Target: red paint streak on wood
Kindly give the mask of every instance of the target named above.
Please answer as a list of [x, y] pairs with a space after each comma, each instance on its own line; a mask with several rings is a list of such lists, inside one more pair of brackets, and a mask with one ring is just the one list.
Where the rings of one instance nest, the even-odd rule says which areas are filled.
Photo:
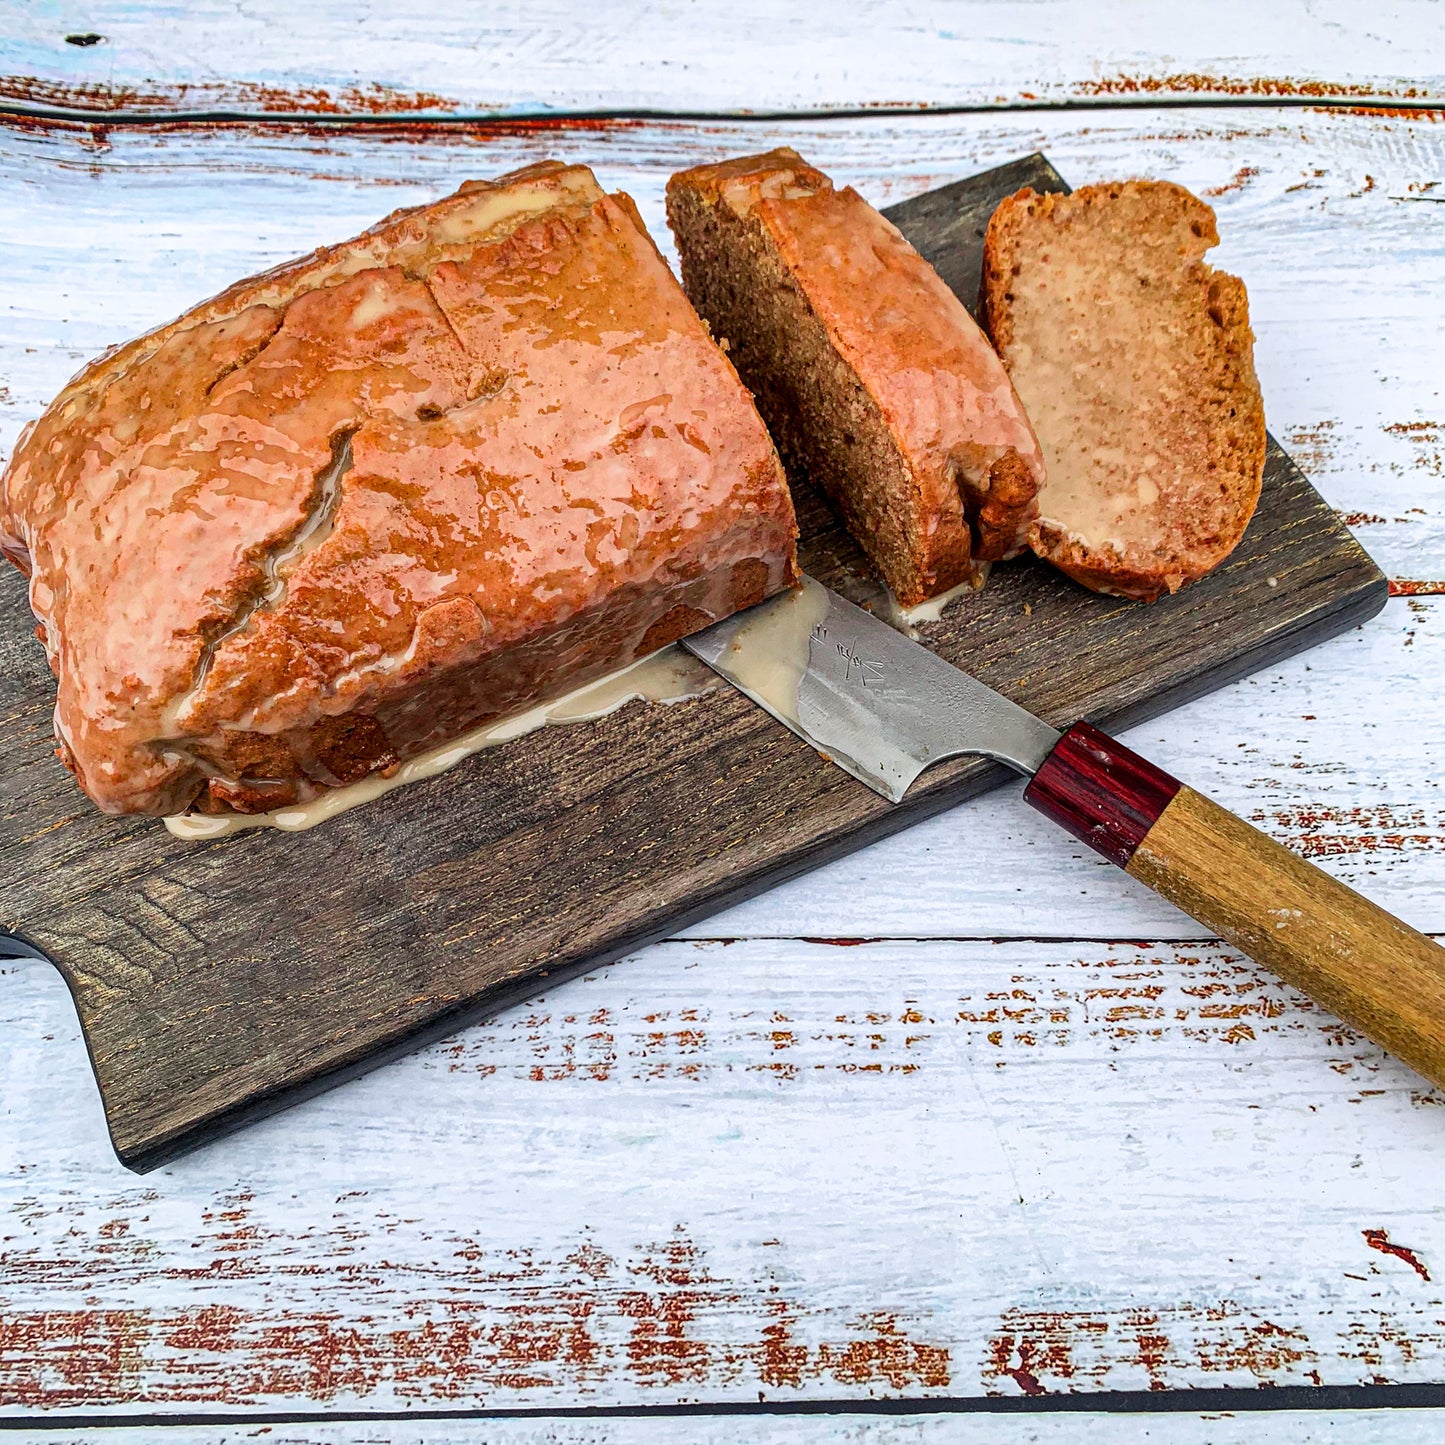
[[[471, 1240], [458, 1243], [444, 1284], [398, 1309], [370, 1308], [359, 1313], [327, 1306], [327, 1284], [374, 1293], [381, 1264], [348, 1260], [344, 1241], [327, 1235], [332, 1261], [306, 1310], [272, 1307], [261, 1313], [214, 1301], [175, 1308], [7, 1310], [0, 1318], [0, 1398], [12, 1405], [48, 1410], [123, 1403], [247, 1404], [270, 1399], [363, 1400], [374, 1395], [417, 1401], [489, 1398], [499, 1391], [557, 1390], [572, 1398], [610, 1380], [661, 1392], [731, 1385], [796, 1388], [817, 1380], [877, 1389], [946, 1388], [951, 1380], [949, 1349], [911, 1334], [889, 1310], [859, 1314], [834, 1338], [808, 1344], [794, 1337], [805, 1307], [773, 1287], [723, 1279], [710, 1270], [702, 1250], [680, 1229], [620, 1260], [586, 1241], [558, 1260], [522, 1251], [498, 1254]], [[221, 1236], [262, 1237], [245, 1206], [225, 1200], [203, 1241], [222, 1263], [222, 1277], [242, 1272]], [[215, 1277], [203, 1266], [160, 1272], [168, 1284], [213, 1287]], [[268, 1259], [294, 1253], [297, 1240], [268, 1235]], [[719, 1321], [727, 1321], [726, 1340], [711, 1332]], [[248, 1270], [265, 1278], [269, 1268], [257, 1261]], [[740, 1318], [757, 1333], [734, 1332]]]
[[[55, 136], [69, 136], [80, 148], [92, 154], [104, 154], [112, 149], [112, 138], [133, 131], [152, 137], [159, 135], [193, 136], [234, 132], [250, 137], [275, 137], [289, 140], [301, 135], [326, 144], [356, 132], [343, 121], [339, 123], [300, 119], [292, 121], [269, 120], [265, 117], [196, 121], [158, 117], [154, 120], [98, 122], [12, 114], [0, 119], [6, 129]], [[528, 136], [556, 136], [559, 144], [571, 133], [605, 133], [638, 127], [648, 122], [632, 117], [553, 117], [484, 119], [447, 123], [424, 119], [381, 119], [365, 123], [367, 141], [443, 147], [472, 148], [493, 141], [505, 141]]]
[[1260, 173], [1258, 168], [1246, 165], [1239, 168], [1231, 180], [1218, 186], [1204, 189], [1203, 195], [1215, 197], [1231, 192], [1243, 190], [1250, 180]]
[[811, 1352], [806, 1345], [796, 1343], [792, 1336], [796, 1319], [789, 1302], [779, 1299], [768, 1301], [768, 1312], [775, 1317], [772, 1323], [764, 1326], [761, 1332], [762, 1337], [757, 1356], [757, 1364], [761, 1383], [771, 1389], [801, 1386], [810, 1367]]
[[921, 1343], [911, 1339], [901, 1330], [895, 1314], [880, 1312], [866, 1317], [864, 1323], [873, 1331], [870, 1335], [839, 1345], [825, 1342], [818, 1349], [819, 1369], [844, 1384], [860, 1386], [882, 1381], [898, 1392], [915, 1385], [927, 1388], [945, 1388], [951, 1383], [950, 1354], [946, 1347]]
[[[1445, 450], [1442, 446], [1444, 428], [1437, 422], [1426, 420], [1414, 420], [1386, 425], [1381, 429], [1391, 438], [1408, 443], [1410, 448], [1404, 460], [1400, 460], [1398, 451], [1391, 453], [1394, 458], [1383, 465], [1397, 475], [1411, 477], [1417, 485], [1422, 482], [1421, 473], [1430, 480], [1424, 482], [1426, 496], [1439, 495], [1439, 478], [1445, 477]], [[1395, 520], [1406, 523], [1410, 515], [1423, 514], [1423, 508], [1412, 508], [1406, 516]]]
[[1315, 423], [1294, 428], [1288, 435], [1289, 448], [1292, 457], [1301, 468], [1309, 473], [1328, 469], [1333, 461], [1337, 423], [1332, 419], [1323, 419]]
[[[965, 989], [926, 1008], [907, 1000], [894, 1010], [870, 1009], [811, 1018], [761, 1010], [653, 1009], [638, 1022], [609, 1015], [606, 1028], [588, 1028], [580, 1015], [535, 1015], [485, 1026], [424, 1056], [428, 1065], [483, 1081], [496, 1076], [557, 1086], [592, 1086], [614, 1081], [707, 1080], [748, 1073], [785, 1088], [824, 1072], [880, 1081], [928, 1068], [959, 1034], [967, 1046], [1038, 1050], [1093, 1036], [1119, 1045], [1159, 1039], [1176, 1030], [1202, 1043], [1238, 1046], [1268, 1032], [1291, 1028], [1307, 1005], [1227, 952], [1207, 953], [1119, 944], [1108, 957], [1076, 957], [1068, 967], [1073, 980], [1017, 974], [1008, 987]], [[1375, 833], [1384, 824], [1413, 827], [1430, 845], [1427, 817], [1395, 813], [1354, 818], [1355, 830]], [[1280, 826], [1324, 835], [1321, 813], [1292, 813]], [[1318, 836], [1310, 844], [1321, 851], [1337, 846]], [[1445, 845], [1444, 817], [1438, 842]]]
[[0, 76], [0, 100], [49, 108], [88, 112], [106, 112], [242, 110], [270, 113], [380, 116], [430, 111], [455, 112], [459, 102], [433, 93], [401, 91], [375, 83], [332, 91], [322, 87], [283, 87], [240, 81], [217, 84], [181, 83], [171, 86], [146, 89], [139, 86], [53, 82], [22, 75]]
[[1438, 106], [1412, 108], [1397, 106], [1359, 106], [1320, 108], [1324, 113], [1366, 117], [1376, 117], [1396, 121], [1421, 121], [1433, 123], [1445, 120], [1445, 107]]
[[65, 1311], [58, 1330], [53, 1312], [26, 1312], [7, 1310], [0, 1318], [0, 1400], [14, 1406], [52, 1401], [72, 1403], [89, 1399], [93, 1381], [104, 1379], [120, 1380], [127, 1395], [133, 1387], [141, 1359], [149, 1341], [149, 1323], [143, 1311], [127, 1309]]
[[1192, 95], [1207, 94], [1246, 98], [1300, 98], [1333, 99], [1364, 98], [1414, 100], [1430, 100], [1429, 93], [1414, 86], [1382, 89], [1361, 83], [1345, 84], [1319, 80], [1299, 80], [1283, 77], [1228, 77], [1189, 72], [1158, 76], [1119, 76], [1077, 81], [1071, 88], [1076, 96], [1101, 98], [1126, 96]]
[[1264, 1382], [1292, 1373], [1301, 1362], [1315, 1359], [1314, 1352], [1303, 1334], [1265, 1319], [1250, 1322], [1236, 1333], [1227, 1333], [1200, 1356], [1201, 1367], [1206, 1370], [1247, 1372]]
[[1409, 1248], [1393, 1243], [1384, 1229], [1364, 1229], [1362, 1233], [1366, 1243], [1371, 1249], [1400, 1259], [1409, 1265], [1424, 1281], [1429, 1282], [1431, 1277], [1427, 1269], [1414, 1251]]
[[1049, 1392], [1038, 1376], [1044, 1372], [1055, 1381], [1066, 1384], [1074, 1379], [1076, 1372], [1074, 1357], [1075, 1335], [1080, 1332], [1106, 1332], [1109, 1324], [1105, 1321], [1048, 1312], [1012, 1310], [1004, 1318], [1009, 1327], [990, 1339], [983, 1374], [985, 1385], [1001, 1377], [1011, 1378], [1025, 1395], [1036, 1396]]
[[662, 1288], [627, 1291], [618, 1301], [620, 1310], [634, 1322], [626, 1349], [631, 1372], [644, 1384], [673, 1386], [702, 1382], [709, 1374], [712, 1358], [709, 1342], [690, 1333], [699, 1313], [735, 1306], [741, 1297], [705, 1270], [698, 1247], [679, 1232], [653, 1256], [632, 1267], [632, 1273], [649, 1279]]
[[1242, 1309], [1229, 1300], [1213, 1305], [1184, 1304], [1160, 1311], [1136, 1309], [1113, 1312], [1083, 1312], [1012, 1309], [1001, 1318], [999, 1330], [988, 1340], [980, 1374], [989, 1393], [1000, 1393], [1000, 1381], [1009, 1380], [1027, 1395], [1108, 1386], [1115, 1372], [1143, 1371], [1152, 1391], [1193, 1384], [1200, 1371], [1247, 1377], [1262, 1385], [1302, 1377], [1317, 1358], [1305, 1335]]
[[1292, 847], [1304, 857], [1347, 856], [1369, 853], [1400, 853], [1437, 850], [1445, 845], [1445, 815], [1432, 815], [1421, 809], [1402, 809], [1386, 805], [1343, 807], [1307, 805], [1270, 812], [1255, 811], [1249, 819], [1257, 823], [1272, 822], [1275, 827], [1293, 835], [1289, 840]]

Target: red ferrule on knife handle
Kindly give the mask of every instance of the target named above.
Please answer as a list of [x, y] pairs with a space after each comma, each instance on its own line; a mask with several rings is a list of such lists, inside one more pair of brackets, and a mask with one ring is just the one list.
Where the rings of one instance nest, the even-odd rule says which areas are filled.
[[1182, 785], [1175, 779], [1097, 728], [1081, 722], [1068, 729], [1025, 789], [1024, 797], [1031, 805], [1119, 867], [1127, 867], [1134, 852]]

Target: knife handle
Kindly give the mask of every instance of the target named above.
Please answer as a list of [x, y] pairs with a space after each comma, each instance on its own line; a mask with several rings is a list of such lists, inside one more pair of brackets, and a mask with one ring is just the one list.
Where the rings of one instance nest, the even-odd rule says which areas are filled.
[[1069, 728], [1024, 791], [1030, 804], [1117, 865], [1388, 1050], [1432, 1082], [1445, 1088], [1445, 949], [1242, 820], [1086, 723]]

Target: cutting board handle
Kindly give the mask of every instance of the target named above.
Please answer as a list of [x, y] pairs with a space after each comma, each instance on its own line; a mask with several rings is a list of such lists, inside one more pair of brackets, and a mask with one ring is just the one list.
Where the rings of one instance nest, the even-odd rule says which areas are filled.
[[1410, 1065], [1430, 1081], [1445, 1088], [1445, 949], [1256, 829], [1090, 725], [1081, 723], [1069, 729], [1026, 789], [1025, 797], [1033, 806], [1165, 898]]

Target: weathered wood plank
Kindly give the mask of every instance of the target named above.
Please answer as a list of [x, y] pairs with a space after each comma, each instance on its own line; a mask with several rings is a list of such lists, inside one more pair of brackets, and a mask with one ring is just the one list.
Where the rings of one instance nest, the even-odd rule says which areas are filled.
[[76, 13], [21, 6], [0, 44], [0, 94], [14, 102], [91, 110], [434, 114], [644, 110], [731, 112], [895, 106], [979, 106], [1203, 96], [1434, 99], [1445, 97], [1445, 34], [1431, 0], [1398, 0], [1366, 10], [1352, 0], [1256, 6], [1237, 0], [1158, 5], [1139, 0], [1102, 7], [1075, 0], [1007, 0], [984, 7], [940, 0], [918, 0], [902, 8], [881, 0], [855, 0], [801, 9], [764, 0], [723, 7], [655, 7], [641, 26], [623, 0], [605, 0], [582, 9], [563, 0], [467, 7], [399, 7], [374, 0], [334, 0], [298, 7], [262, 0], [240, 7], [204, 0], [164, 10], [132, 0], [101, 0]]
[[288, 1407], [302, 1401], [338, 1409], [783, 1399], [1440, 1380], [1445, 1364], [1440, 1096], [1282, 986], [1215, 948], [1162, 945], [891, 943], [848, 947], [761, 942], [664, 945], [138, 1181], [105, 1159], [101, 1118], [64, 989], [42, 964], [9, 965], [0, 981], [0, 1090], [7, 1118], [0, 1140], [0, 1397], [8, 1410]]
[[1445, 588], [1445, 467], [1437, 318], [1445, 307], [1445, 268], [1440, 265], [1445, 124], [1362, 115], [1209, 110], [1188, 112], [956, 116], [775, 123], [610, 123], [300, 131], [273, 127], [165, 128], [7, 126], [0, 129], [0, 259], [7, 281], [0, 295], [0, 455], [87, 357], [177, 313], [236, 277], [356, 231], [391, 208], [437, 196], [469, 175], [493, 175], [551, 153], [588, 162], [605, 181], [634, 193], [655, 236], [669, 249], [661, 189], [672, 170], [717, 156], [790, 143], [879, 204], [893, 203], [1035, 149], [1044, 149], [1075, 184], [1134, 173], [1173, 178], [1209, 196], [1221, 217], [1220, 261], [1248, 282], [1269, 424], [1392, 577], [1414, 588]]
[[[44, 1399], [113, 1403], [131, 1391], [135, 1371], [150, 1381], [144, 1388], [172, 1401], [203, 1399], [233, 1379], [278, 1386], [275, 1399], [343, 1398], [347, 1389], [401, 1401], [494, 1398], [490, 1374], [515, 1364], [528, 1341], [547, 1353], [549, 1320], [570, 1322], [593, 1298], [570, 1278], [549, 1294], [558, 1277], [555, 1262], [596, 1237], [627, 1266], [635, 1289], [603, 1291], [601, 1383], [574, 1379], [553, 1391], [553, 1403], [570, 1403], [589, 1389], [613, 1398], [652, 1398], [662, 1377], [657, 1362], [671, 1357], [704, 1361], [714, 1381], [726, 1348], [756, 1345], [766, 1325], [784, 1323], [783, 1344], [802, 1342], [811, 1390], [834, 1394], [832, 1362], [852, 1358], [860, 1377], [847, 1388], [893, 1389], [866, 1376], [889, 1361], [912, 1368], [910, 1347], [873, 1347], [883, 1335], [863, 1321], [876, 1307], [901, 1306], [897, 1316], [911, 1346], [950, 1347], [950, 1389], [979, 1388], [983, 1344], [1013, 1340], [1004, 1369], [1032, 1372], [1045, 1388], [1147, 1380], [1151, 1362], [1171, 1383], [1254, 1383], [1260, 1366], [1268, 1377], [1305, 1379], [1323, 1358], [1325, 1379], [1440, 1378], [1437, 1300], [1405, 1261], [1365, 1243], [1364, 1229], [1384, 1229], [1385, 1240], [1413, 1249], [1428, 1271], [1440, 1249], [1431, 1106], [1399, 1074], [1382, 1096], [1367, 1063], [1321, 1051], [1307, 1024], [1284, 1038], [1291, 1051], [1308, 1038], [1307, 1055], [1272, 1056], [1267, 1066], [1239, 1052], [1260, 1045], [1269, 1010], [1235, 1020], [1256, 1032], [1226, 1043], [1215, 1017], [1209, 1038], [1186, 1041], [1204, 1054], [1176, 1065], [1121, 1049], [1071, 1070], [1087, 1082], [1061, 1084], [1058, 1053], [1046, 1075], [1032, 1059], [1038, 1044], [1017, 1049], [1034, 1066], [1031, 1087], [985, 1097], [1003, 1130], [966, 1158], [968, 1107], [982, 1127], [970, 1080], [985, 1074], [984, 1086], [1016, 1067], [976, 1069], [976, 1044], [953, 1049], [952, 1076], [893, 1110], [846, 1091], [886, 1084], [914, 1088], [938, 1070], [812, 1072], [829, 1082], [816, 1084], [805, 1070], [797, 1084], [747, 1066], [791, 1061], [772, 1045], [806, 1016], [792, 997], [804, 994], [863, 1020], [879, 1010], [880, 978], [907, 986], [911, 976], [862, 948], [799, 953], [778, 944], [760, 965], [736, 965], [761, 943], [702, 951], [699, 957], [658, 949], [608, 977], [626, 979], [627, 1026], [645, 1044], [659, 1030], [645, 1015], [675, 1010], [677, 1029], [662, 1020], [662, 1033], [691, 1028], [682, 1011], [777, 1008], [784, 1021], [739, 1019], [726, 1030], [732, 1068], [702, 1078], [532, 1077], [531, 1039], [512, 1055], [517, 1074], [484, 1072], [493, 1060], [471, 1056], [473, 1083], [458, 1094], [455, 1075], [440, 1076], [454, 1061], [441, 1049], [310, 1106], [152, 1179], [143, 1187], [102, 1160], [104, 1133], [74, 1026], [59, 982], [36, 965], [11, 973], [0, 988], [5, 1125], [0, 1141], [8, 1191], [0, 1317], [7, 1329], [4, 1368], [34, 1370]], [[250, 156], [219, 143], [202, 152], [183, 135], [163, 138], [157, 150], [56, 151], [40, 140], [28, 152], [39, 164], [9, 163], [6, 201], [47, 225], [50, 281], [38, 254], [24, 273], [47, 287], [49, 310], [29, 314], [29, 282], [5, 297], [13, 324], [34, 325], [28, 344], [47, 345], [72, 306], [77, 328], [87, 312], [117, 339], [252, 264], [258, 230], [282, 255], [345, 229], [325, 210], [341, 196], [360, 224], [388, 205], [435, 192], [476, 167], [476, 156], [453, 148], [370, 138], [361, 149], [394, 156], [385, 177], [415, 184], [381, 188], [354, 152], [323, 136], [306, 141], [309, 180], [282, 181], [287, 164], [295, 171], [297, 142], [266, 135], [246, 139]], [[1399, 232], [1393, 219], [1359, 225], [1347, 219], [1374, 204], [1376, 190], [1351, 198], [1366, 174], [1424, 188], [1440, 168], [1424, 126], [1306, 116], [1256, 131], [1219, 118], [1187, 116], [1188, 127], [1098, 121], [1089, 133], [1065, 129], [1084, 164], [1067, 161], [1077, 178], [1115, 173], [1140, 156], [1196, 185], [1224, 185], [1274, 135], [1276, 169], [1262, 168], [1271, 205], [1324, 202], [1316, 221], [1335, 242], [1333, 269], [1346, 275], [1350, 246], [1394, 248], [1401, 258], [1354, 274], [1363, 313], [1376, 302], [1373, 287], [1403, 277], [1374, 343], [1352, 314], [1326, 315], [1334, 329], [1296, 373], [1279, 363], [1266, 379], [1266, 394], [1277, 431], [1280, 393], [1313, 399], [1321, 378], [1337, 377], [1340, 403], [1408, 399], [1423, 417], [1436, 416], [1422, 320], [1439, 283], [1429, 230]], [[1344, 699], [1351, 669], [1373, 753], [1363, 780], [1351, 782], [1354, 749], [1329, 753], [1314, 728], [1314, 674], [1282, 673], [1268, 695], [1278, 716], [1288, 718], [1286, 698], [1306, 697], [1293, 760], [1287, 734], [1269, 735], [1260, 750], [1259, 778], [1238, 781], [1246, 805], [1254, 791], [1311, 805], [1314, 794], [1271, 790], [1294, 760], [1314, 767], [1320, 784], [1368, 800], [1372, 781], [1389, 785], [1409, 752], [1429, 737], [1425, 722], [1439, 692], [1431, 662], [1410, 673], [1407, 633], [1420, 633], [1410, 648], [1425, 649], [1437, 604], [1393, 605], [1383, 684], [1368, 669], [1376, 655], [1373, 633], [1334, 646], [1363, 648], [1340, 663], [1329, 689]], [[853, 155], [871, 196], [888, 200], [1040, 143], [1027, 137], [1042, 126], [991, 129], [970, 122], [848, 124], [765, 139], [749, 129], [704, 137], [699, 131], [680, 148], [692, 154], [791, 139], [843, 175], [849, 172], [819, 147]], [[973, 806], [967, 828], [985, 839], [964, 857], [972, 873], [949, 874], [924, 856], [923, 887], [947, 884], [912, 904], [913, 915], [946, 898], [962, 919], [972, 895], [1004, 896], [978, 887], [978, 874], [996, 855], [991, 828], [1008, 812], [1005, 800]], [[1160, 743], [1209, 761], [1245, 742], [1251, 748], [1269, 723], [1244, 704], [1196, 719], [1180, 733], [1157, 724]], [[1319, 312], [1328, 288], [1309, 268], [1285, 274], [1288, 246], [1256, 243], [1262, 270], [1248, 271], [1259, 324], [1262, 276], [1279, 305], [1294, 306], [1288, 291], [1312, 296]], [[425, 1335], [415, 1355], [445, 1345], [458, 1368], [433, 1380], [397, 1380], [406, 1371], [405, 1338], [387, 1338], [459, 1302], [450, 1333]], [[638, 1252], [682, 1223], [721, 1285], [708, 1284], [686, 1263], [669, 1282]], [[204, 172], [213, 162], [242, 202], [236, 210], [186, 209], [164, 164], [174, 156], [204, 197]], [[110, 237], [128, 230], [146, 265], [107, 287], [81, 291], [70, 282], [98, 257], [113, 256]], [[854, 904], [858, 934], [879, 918], [895, 927], [898, 879], [919, 877], [918, 858], [886, 861], [871, 913], [837, 889], [839, 905]], [[1339, 426], [1362, 449], [1333, 460], [1347, 510], [1360, 458], [1387, 469], [1368, 421]], [[569, 154], [585, 145], [608, 177], [639, 189], [611, 135], [563, 133]], [[228, 1345], [223, 1333], [206, 1341], [225, 1346], [212, 1354], [182, 1331], [166, 1334], [167, 1311], [208, 1327], [231, 1319], [199, 1310], [233, 1306], [241, 1311]], [[870, 965], [842, 994], [815, 992], [813, 981], [837, 958], [861, 957]], [[1053, 1296], [1026, 1273], [1023, 1289], [1000, 1293], [1013, 1259], [1041, 1259], [1052, 1267]], [[785, 1306], [801, 1298], [804, 1327], [758, 1310], [751, 1321], [738, 1317], [777, 1283]], [[1037, 843], [1022, 834], [1010, 846], [1020, 880], [1039, 878], [1038, 904], [1051, 869], [1037, 869]], [[871, 1164], [895, 1151], [884, 1182], [899, 1177], [898, 1149], [914, 1158], [901, 1196], [880, 1198]], [[476, 155], [527, 159], [538, 153], [535, 135], [481, 140]], [[1022, 1139], [1026, 1198], [1035, 1208], [1016, 1206], [999, 1154]], [[1438, 495], [1438, 463], [1402, 472], [1398, 486], [1428, 505]], [[542, 1032], [542, 1060], [577, 1055], [577, 1024]], [[104, 336], [49, 362], [54, 379], [35, 391], [41, 402]], [[652, 176], [650, 219], [656, 220], [657, 182], [669, 165], [667, 146], [655, 145], [637, 171]], [[94, 199], [124, 171], [132, 200], [111, 212]], [[217, 251], [210, 282], [175, 275], [209, 246]], [[488, 1275], [487, 1250], [523, 1261], [520, 1280]], [[1327, 818], [1333, 833], [1369, 836], [1368, 820], [1343, 811]], [[1401, 807], [1431, 798], [1430, 774], [1419, 773], [1396, 796]], [[1419, 571], [1396, 569], [1397, 576], [1439, 579], [1441, 551], [1432, 542]], [[1102, 1135], [1105, 1155], [1095, 1164], [1100, 1188], [1079, 1188], [1090, 1147]], [[749, 1361], [726, 1387], [749, 1399], [762, 1367]], [[674, 999], [645, 972], [656, 958], [682, 983]], [[1327, 1056], [1357, 1072], [1324, 1080], [1341, 1093], [1315, 1095]], [[1358, 1204], [1358, 1219], [1325, 1212], [1297, 1228], [1327, 1190], [1345, 1215]], [[1246, 1298], [1221, 1304], [1221, 1291], [1239, 1276], [1252, 1281]], [[62, 200], [42, 214], [33, 208], [38, 187], [54, 185]], [[1237, 1438], [1265, 1439], [1270, 1417], [1249, 1417]], [[570, 1091], [540, 1108], [527, 1093], [551, 1083]], [[557, 999], [568, 1015], [581, 1019], [583, 984]], [[1011, 994], [1015, 969], [972, 986]], [[1093, 906], [1077, 896], [1058, 912], [1063, 927]], [[623, 1295], [644, 1312], [661, 1295], [662, 1322], [626, 1313]], [[152, 297], [177, 296], [152, 314], [133, 295], [153, 286]], [[1439, 832], [1438, 810], [1421, 806], [1420, 836]], [[1120, 910], [1118, 933], [1138, 936], [1140, 914]], [[1057, 1335], [1045, 1315], [1050, 1301], [1071, 1312]], [[1310, 147], [1329, 159], [1326, 177], [1309, 177]], [[1301, 337], [1316, 335], [1302, 301], [1293, 314]], [[944, 969], [949, 986], [972, 967], [951, 956]], [[512, 1381], [513, 1397], [532, 1404], [540, 1388]], [[731, 1307], [715, 1299], [740, 1282], [744, 1305]], [[1156, 1194], [1146, 1172], [1164, 1154], [1163, 1184]], [[13, 1330], [12, 1305], [23, 1301], [32, 1324]], [[722, 984], [723, 994], [697, 992], [699, 974]], [[591, 1158], [577, 1185], [569, 1151]], [[1288, 184], [1319, 181], [1325, 193], [1288, 192]], [[1381, 434], [1412, 457], [1410, 434]], [[276, 1346], [259, 1362], [245, 1351], [257, 1341]], [[1393, 155], [1401, 170], [1375, 173], [1381, 156]], [[701, 1316], [673, 1296], [702, 1295]], [[962, 1327], [958, 1298], [980, 1308]], [[57, 1326], [54, 1337], [32, 1327], [36, 1314]], [[1300, 409], [1301, 426], [1312, 426], [1323, 409]], [[1101, 897], [1108, 890], [1079, 876], [1078, 887]], [[526, 1359], [520, 1370], [551, 1369], [548, 1359]], [[892, 1241], [920, 1242], [900, 1261]], [[585, 1002], [614, 1010], [621, 1005], [592, 993]], [[1261, 183], [1219, 197], [1221, 209]], [[1013, 1389], [1017, 1376], [993, 1377], [992, 1387]], [[1330, 136], [1365, 137], [1332, 150]], [[1396, 214], [1436, 208], [1395, 202]], [[282, 1369], [290, 1354], [313, 1371]], [[768, 1224], [786, 1222], [786, 1237], [767, 1234]], [[742, 1029], [765, 1037], [739, 1046]], [[1407, 843], [1396, 866], [1414, 866]], [[253, 1211], [230, 1221], [220, 1218], [237, 1207]], [[1128, 1237], [1108, 1239], [1122, 1217]], [[126, 1356], [137, 1340], [153, 1354]], [[196, 226], [188, 247], [177, 225]], [[1132, 997], [1107, 1006], [1152, 1006]], [[821, 1143], [791, 1147], [821, 1130]], [[1298, 224], [1289, 211], [1278, 235]], [[18, 1249], [24, 1274], [10, 1274]]]
[[[259, 1437], [268, 1445], [1075, 1445], [1079, 1440], [1106, 1439], [1113, 1445], [1426, 1445], [1439, 1440], [1445, 1428], [1445, 1410], [1275, 1411], [1228, 1413], [1107, 1414], [1088, 1412], [1047, 1415], [939, 1413], [897, 1418], [844, 1413], [824, 1416], [742, 1416], [587, 1420], [447, 1420], [420, 1422], [285, 1424], [258, 1435], [263, 1425], [166, 1428], [161, 1438], [169, 1445], [252, 1445]], [[6, 1437], [16, 1445], [157, 1445], [155, 1430], [119, 1428], [25, 1431]]]

